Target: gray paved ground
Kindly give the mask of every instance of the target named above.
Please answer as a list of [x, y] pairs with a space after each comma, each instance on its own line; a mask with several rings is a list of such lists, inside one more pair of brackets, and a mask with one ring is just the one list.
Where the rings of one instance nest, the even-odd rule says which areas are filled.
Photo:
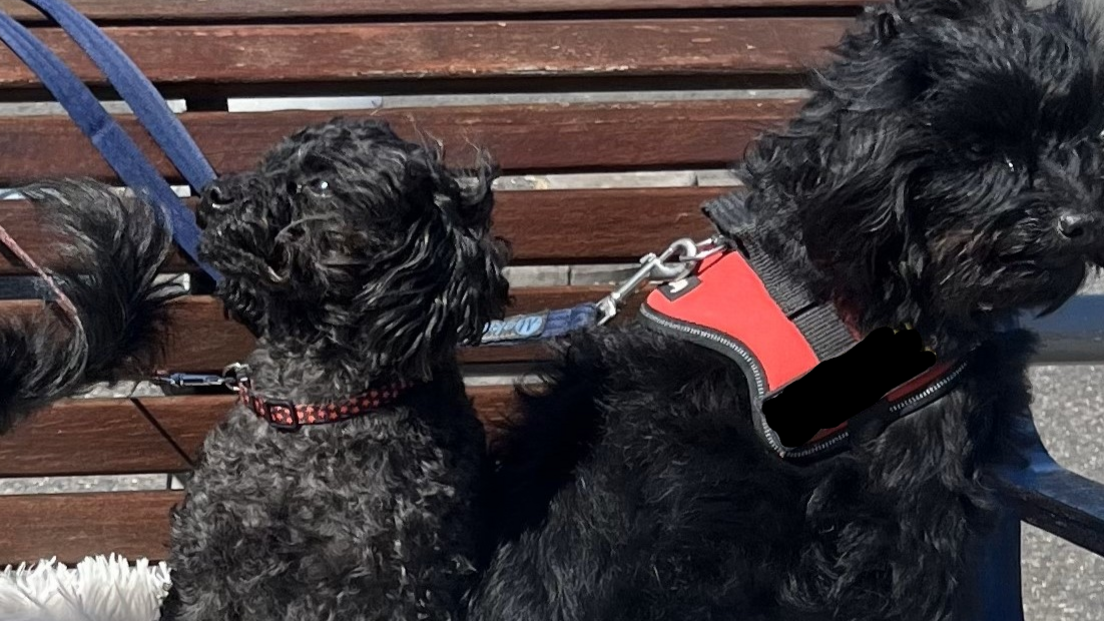
[[[1104, 481], [1104, 366], [1071, 366], [1067, 367], [1038, 367], [1031, 374], [1035, 389], [1035, 416], [1044, 442], [1057, 460], [1072, 470], [1095, 480]], [[1104, 560], [1032, 527], [1024, 527], [1023, 587], [1027, 621], [1104, 621]]]

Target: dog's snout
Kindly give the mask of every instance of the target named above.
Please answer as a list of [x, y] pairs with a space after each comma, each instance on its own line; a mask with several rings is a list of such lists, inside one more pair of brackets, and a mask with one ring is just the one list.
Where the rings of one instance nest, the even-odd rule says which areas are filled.
[[216, 214], [225, 210], [235, 202], [232, 192], [223, 184], [218, 181], [214, 181], [206, 186], [202, 192], [202, 200], [196, 212], [196, 220], [199, 227], [204, 230]]
[[216, 208], [220, 207], [224, 207], [233, 203], [233, 197], [229, 190], [217, 181], [209, 184], [204, 190], [204, 202]]
[[1101, 219], [1091, 213], [1065, 212], [1058, 216], [1058, 229], [1063, 236], [1071, 241], [1078, 243], [1092, 243], [1098, 236], [1098, 230], [1101, 224]]

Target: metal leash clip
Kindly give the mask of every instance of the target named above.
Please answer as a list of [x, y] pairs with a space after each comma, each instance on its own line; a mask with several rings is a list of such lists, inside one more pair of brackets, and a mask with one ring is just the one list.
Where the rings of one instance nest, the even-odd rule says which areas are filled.
[[695, 242], [687, 237], [675, 241], [661, 254], [650, 253], [640, 259], [641, 267], [616, 289], [597, 303], [598, 315], [597, 325], [602, 325], [613, 319], [629, 298], [650, 281], [672, 282], [689, 276], [701, 261], [725, 249], [720, 238], [715, 237], [701, 242]]
[[161, 372], [154, 375], [152, 382], [176, 388], [186, 388], [223, 387], [236, 391], [241, 383], [248, 380], [248, 367], [237, 362], [226, 367], [221, 375], [209, 374], [174, 373]]

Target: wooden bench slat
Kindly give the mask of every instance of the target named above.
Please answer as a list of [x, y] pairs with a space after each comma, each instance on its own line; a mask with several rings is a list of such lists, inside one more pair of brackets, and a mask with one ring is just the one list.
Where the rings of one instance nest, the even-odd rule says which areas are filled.
[[88, 555], [118, 553], [130, 558], [148, 557], [158, 560], [164, 559], [168, 550], [170, 508], [182, 499], [182, 492], [159, 491], [155, 492], [141, 492], [0, 496], [0, 523], [7, 526], [0, 530], [0, 566], [56, 556], [59, 561], [69, 564], [78, 562]]
[[[248, 169], [279, 140], [309, 124], [324, 122], [337, 116], [385, 118], [401, 136], [414, 140], [439, 141], [445, 145], [448, 162], [458, 165], [471, 164], [470, 142], [488, 149], [507, 173], [725, 167], [740, 157], [748, 143], [768, 128], [780, 126], [796, 112], [799, 100], [770, 99], [629, 103], [523, 105], [445, 107], [348, 111], [302, 111], [259, 113], [187, 113], [181, 119], [216, 170], [223, 174]], [[113, 172], [67, 116], [0, 117], [0, 144], [20, 157], [0, 157], [0, 183], [21, 183], [49, 177], [80, 176], [114, 179]], [[177, 172], [129, 116], [120, 121], [166, 177], [177, 178]]]
[[[214, 396], [192, 397], [179, 397], [151, 398], [141, 400], [143, 405], [184, 452], [194, 459], [208, 431], [222, 419], [235, 401], [234, 396]], [[473, 401], [479, 417], [490, 429], [505, 415], [513, 397], [512, 385], [468, 387], [467, 391]], [[0, 437], [0, 446], [5, 441]], [[69, 404], [63, 407], [73, 407]]]
[[[704, 201], [726, 192], [727, 188], [690, 187], [593, 190], [500, 191], [496, 195], [495, 232], [511, 241], [514, 264], [552, 263], [557, 264], [634, 261], [643, 254], [662, 249], [675, 238], [687, 236], [695, 239], [708, 237], [712, 230], [699, 208]], [[24, 201], [0, 202], [0, 223], [33, 257], [48, 265], [56, 261], [59, 239], [42, 231], [31, 207]], [[28, 268], [11, 258], [0, 256], [0, 275], [28, 274]], [[192, 269], [179, 253], [167, 269], [173, 271]]]
[[145, 418], [133, 402], [127, 399], [78, 400], [44, 410], [0, 438], [0, 477], [123, 474], [178, 471], [190, 468], [188, 463]]
[[[181, 492], [159, 491], [73, 494], [0, 496], [0, 524], [19, 524], [19, 528], [0, 529], [0, 566], [56, 556], [60, 562], [74, 563], [88, 555], [118, 553], [133, 559], [143, 557], [160, 560], [167, 555], [169, 510], [184, 497]], [[232, 397], [143, 398], [142, 403], [192, 456], [207, 432], [225, 413], [233, 401]], [[480, 416], [491, 430], [502, 417], [512, 401], [513, 390], [508, 386], [468, 388]], [[97, 400], [93, 403], [69, 402], [55, 406], [50, 415], [67, 418], [71, 427], [88, 422], [75, 419], [88, 411], [90, 406], [103, 411], [114, 408], [122, 412], [123, 400]], [[0, 469], [10, 464], [7, 459], [31, 452], [28, 443], [12, 443], [14, 436], [0, 437]], [[76, 459], [60, 452], [65, 447], [45, 442], [35, 446], [43, 455], [43, 460], [51, 458]], [[25, 427], [39, 426], [40, 416], [28, 422]], [[118, 449], [136, 451], [141, 445], [125, 446]]]
[[[0, 496], [0, 524], [20, 524], [20, 528], [0, 529], [0, 566], [55, 556], [62, 562], [75, 562], [89, 555], [116, 552], [132, 558], [143, 557], [161, 560], [167, 552], [168, 517], [171, 506], [182, 499], [182, 493], [165, 491], [12, 496]], [[206, 434], [225, 414], [234, 401], [232, 396], [142, 399], [142, 404], [193, 458]], [[29, 458], [32, 446], [39, 454], [42, 465], [58, 459], [78, 464], [78, 457], [63, 451], [71, 447], [45, 442], [32, 445], [15, 441], [15, 436], [0, 437], [0, 476], [24, 475], [10, 470], [9, 458]], [[511, 386], [468, 387], [478, 414], [491, 431], [506, 412], [514, 398]], [[58, 405], [43, 414], [50, 418], [66, 418], [70, 427], [95, 427], [79, 417], [94, 409], [101, 413], [113, 409], [123, 412], [126, 408], [124, 400], [96, 400], [91, 403], [73, 401]], [[133, 438], [129, 447], [119, 442], [114, 449], [146, 455], [145, 446]], [[40, 415], [26, 423], [25, 428], [40, 427], [44, 418]], [[152, 471], [161, 471], [162, 462], [149, 461]], [[103, 441], [109, 438], [106, 430], [95, 434]], [[58, 474], [47, 470], [36, 474]], [[171, 471], [181, 471], [187, 468], [175, 467]], [[71, 466], [65, 473], [75, 472]]]
[[[476, 78], [649, 76], [674, 73], [720, 75], [802, 73], [826, 58], [826, 49], [836, 42], [852, 20], [846, 18], [729, 18], [723, 19], [508, 21], [469, 22], [231, 26], [119, 27], [105, 30], [127, 52], [150, 79], [161, 84], [241, 85], [245, 84], [369, 82], [379, 80], [471, 79]], [[36, 32], [79, 76], [90, 84], [103, 85], [105, 79], [67, 36], [58, 29], [44, 28]], [[38, 79], [6, 48], [0, 50], [0, 87], [38, 87]]]
[[[252, 350], [254, 343], [252, 335], [238, 323], [224, 318], [221, 304], [215, 298], [204, 296], [190, 296], [179, 300], [173, 304], [171, 311], [172, 330], [168, 338], [169, 344], [163, 367], [176, 371], [220, 371], [228, 364], [244, 359]], [[526, 287], [513, 290], [515, 302], [509, 313], [523, 313], [555, 308], [569, 307], [580, 303], [597, 301], [610, 290], [606, 286], [558, 286], [554, 287]], [[461, 361], [468, 364], [485, 363], [525, 362], [541, 358], [541, 346], [498, 346], [467, 349], [461, 352]], [[40, 303], [26, 301], [0, 302], [0, 316], [22, 312], [47, 312]]]
[[[375, 0], [371, 2], [360, 0], [303, 0], [293, 3], [282, 0], [207, 0], [203, 2], [192, 0], [149, 0], [138, 2], [131, 0], [70, 0], [70, 4], [92, 19], [107, 21], [169, 21], [212, 22], [242, 20], [331, 18], [362, 18], [384, 16], [398, 16], [439, 15], [497, 13], [611, 12], [676, 9], [680, 10], [749, 8], [762, 9], [785, 9], [819, 7], [861, 7], [861, 0], [695, 0], [688, 2], [681, 0], [471, 0], [462, 3], [451, 0]], [[0, 0], [0, 9], [25, 22], [41, 22], [41, 14], [19, 0]]]
[[[130, 474], [187, 471], [208, 431], [222, 419], [235, 402], [235, 396], [227, 394], [130, 399], [76, 399], [61, 402], [34, 415], [9, 434], [0, 437], [0, 478], [15, 477]], [[512, 386], [468, 387], [478, 413], [490, 430], [505, 415], [513, 396]], [[146, 412], [171, 441], [165, 439], [141, 411]]]

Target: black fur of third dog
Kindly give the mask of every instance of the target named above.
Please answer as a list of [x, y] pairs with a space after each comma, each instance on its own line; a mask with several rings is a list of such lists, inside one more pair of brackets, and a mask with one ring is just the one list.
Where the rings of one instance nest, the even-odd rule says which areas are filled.
[[339, 424], [307, 425], [294, 432], [277, 430], [241, 404], [207, 438], [184, 500], [172, 519], [170, 564], [173, 586], [161, 610], [163, 620], [212, 621], [288, 621], [459, 619], [483, 559], [485, 439], [465, 392], [455, 355], [458, 344], [477, 341], [485, 324], [503, 312], [508, 288], [501, 271], [506, 251], [491, 234], [491, 166], [465, 172], [446, 168], [435, 151], [400, 139], [383, 122], [337, 121], [298, 132], [273, 149], [253, 172], [222, 178], [206, 190], [198, 215], [203, 232], [200, 254], [226, 277], [218, 292], [230, 313], [256, 333], [259, 345], [248, 359], [254, 389], [262, 395], [307, 404], [339, 401], [399, 379], [416, 384], [400, 400]]
[[504, 446], [499, 480], [503, 540], [473, 602], [472, 621], [655, 621], [756, 620], [937, 621], [972, 619], [968, 540], [987, 529], [994, 499], [979, 479], [979, 466], [1001, 451], [1015, 421], [1029, 410], [1030, 392], [1026, 371], [1034, 338], [1007, 325], [1021, 310], [1054, 310], [1076, 292], [1090, 269], [1104, 258], [1104, 78], [1104, 49], [1096, 20], [1075, 0], [1032, 11], [1016, 0], [900, 0], [870, 11], [838, 49], [839, 60], [821, 72], [812, 97], [789, 128], [765, 135], [750, 151], [741, 171], [762, 246], [863, 334], [882, 326], [913, 325], [941, 357], [968, 362], [962, 380], [952, 392], [843, 454], [807, 467], [783, 462], [770, 451], [752, 424], [746, 379], [729, 359], [693, 344], [636, 326], [592, 330], [565, 343], [549, 388], [523, 396], [524, 408]]
[[[37, 219], [56, 241], [57, 259], [45, 265], [61, 292], [70, 300], [76, 313], [76, 323], [63, 312], [56, 299], [48, 312], [17, 314], [0, 319], [0, 433], [5, 433], [36, 411], [62, 398], [73, 396], [91, 384], [149, 373], [163, 350], [168, 303], [179, 292], [167, 281], [157, 279], [158, 271], [170, 253], [172, 239], [159, 212], [137, 197], [117, 192], [104, 184], [84, 178], [42, 182], [22, 188], [18, 191], [34, 205]], [[39, 283], [44, 294], [52, 293], [45, 283]], [[44, 257], [31, 257], [41, 264]]]

